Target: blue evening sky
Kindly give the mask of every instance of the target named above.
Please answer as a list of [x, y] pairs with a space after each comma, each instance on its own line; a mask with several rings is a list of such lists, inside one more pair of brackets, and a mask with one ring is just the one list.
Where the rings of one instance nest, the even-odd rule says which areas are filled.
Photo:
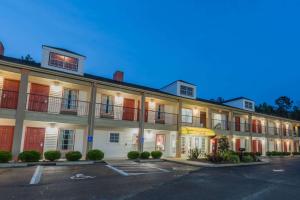
[[125, 74], [125, 81], [144, 85], [159, 88], [177, 79], [181, 79], [198, 85], [198, 96], [209, 99], [221, 96], [226, 99], [239, 96], [244, 96], [254, 99], [259, 103], [265, 101], [272, 103], [274, 99], [281, 95], [287, 95], [296, 101], [300, 100], [299, 84], [300, 76], [300, 1], [287, 0], [241, 0], [177, 1], [173, 0], [97, 1], [28, 0], [26, 1], [0, 0], [0, 39], [6, 47], [6, 55], [18, 58], [29, 53], [35, 60], [40, 62], [41, 54], [41, 45], [45, 44], [69, 49], [87, 56], [85, 72], [111, 78], [114, 70], [123, 70]]

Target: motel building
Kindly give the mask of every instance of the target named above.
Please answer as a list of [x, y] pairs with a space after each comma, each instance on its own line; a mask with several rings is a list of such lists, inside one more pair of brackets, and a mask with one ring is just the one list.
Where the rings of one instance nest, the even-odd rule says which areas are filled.
[[69, 151], [80, 151], [84, 156], [89, 149], [101, 149], [105, 154], [105, 159], [115, 159], [126, 158], [128, 152], [133, 150], [144, 151], [161, 150], [164, 157], [187, 157], [190, 150], [197, 147], [205, 153], [210, 153], [217, 150], [218, 139], [222, 136], [228, 137], [231, 149], [238, 152], [240, 148], [245, 148], [249, 152], [261, 152], [263, 156], [269, 151], [299, 152], [300, 121], [292, 120], [258, 113], [254, 112], [255, 102], [247, 98], [241, 97], [229, 100], [222, 103], [196, 98], [197, 89], [196, 85], [180, 80], [175, 81], [159, 89], [124, 82], [124, 73], [119, 71], [115, 72], [112, 79], [84, 73], [85, 56], [65, 49], [42, 45], [42, 59], [40, 64], [5, 56], [3, 43], [0, 43], [0, 150], [12, 151], [15, 159], [20, 152], [28, 150], [35, 150], [42, 153], [49, 150], [59, 150], [64, 154]]

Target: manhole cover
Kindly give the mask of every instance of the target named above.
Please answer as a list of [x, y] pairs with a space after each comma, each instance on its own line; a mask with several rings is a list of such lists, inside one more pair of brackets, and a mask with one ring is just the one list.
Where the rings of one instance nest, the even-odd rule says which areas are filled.
[[70, 177], [70, 179], [76, 180], [91, 179], [95, 178], [95, 176], [87, 176], [83, 174], [77, 174], [75, 175]]

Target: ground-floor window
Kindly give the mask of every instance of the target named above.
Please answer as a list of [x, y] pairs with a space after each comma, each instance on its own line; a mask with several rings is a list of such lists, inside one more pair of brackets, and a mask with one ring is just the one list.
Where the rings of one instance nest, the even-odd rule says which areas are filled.
[[119, 133], [110, 133], [110, 141], [109, 139], [110, 143], [119, 143]]
[[74, 130], [71, 130], [61, 129], [59, 134], [58, 149], [65, 151], [72, 151], [74, 148], [74, 139], [75, 137]]
[[166, 140], [165, 142], [166, 139], [164, 134], [157, 134], [156, 137], [156, 150], [163, 151], [165, 150], [165, 144]]

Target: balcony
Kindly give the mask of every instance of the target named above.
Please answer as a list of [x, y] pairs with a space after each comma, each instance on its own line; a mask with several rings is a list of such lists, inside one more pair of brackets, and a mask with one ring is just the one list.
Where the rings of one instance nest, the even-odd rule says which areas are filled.
[[267, 127], [268, 134], [278, 136], [280, 132], [280, 128], [274, 127]]
[[207, 126], [207, 118], [203, 118], [195, 116], [193, 116], [183, 115], [182, 118], [182, 126], [196, 127], [201, 128], [206, 128]]
[[237, 132], [250, 132], [250, 127], [249, 123], [241, 123], [231, 122], [231, 129]]
[[18, 92], [16, 91], [0, 90], [1, 99], [0, 106], [2, 108], [11, 109], [15, 109], [17, 108], [18, 100]]
[[145, 112], [145, 121], [146, 123], [159, 124], [176, 125], [177, 125], [178, 115], [174, 113], [163, 112], [159, 111], [147, 110]]
[[224, 130], [226, 131], [230, 130], [229, 124], [230, 124], [228, 120], [222, 120], [216, 119], [212, 119], [212, 129], [220, 130]]
[[89, 108], [89, 102], [85, 101], [74, 100], [61, 98], [59, 97], [47, 96], [32, 94], [28, 93], [30, 94], [27, 94], [27, 101], [26, 110], [29, 111], [46, 113], [57, 114], [69, 115], [80, 116], [88, 116]]

